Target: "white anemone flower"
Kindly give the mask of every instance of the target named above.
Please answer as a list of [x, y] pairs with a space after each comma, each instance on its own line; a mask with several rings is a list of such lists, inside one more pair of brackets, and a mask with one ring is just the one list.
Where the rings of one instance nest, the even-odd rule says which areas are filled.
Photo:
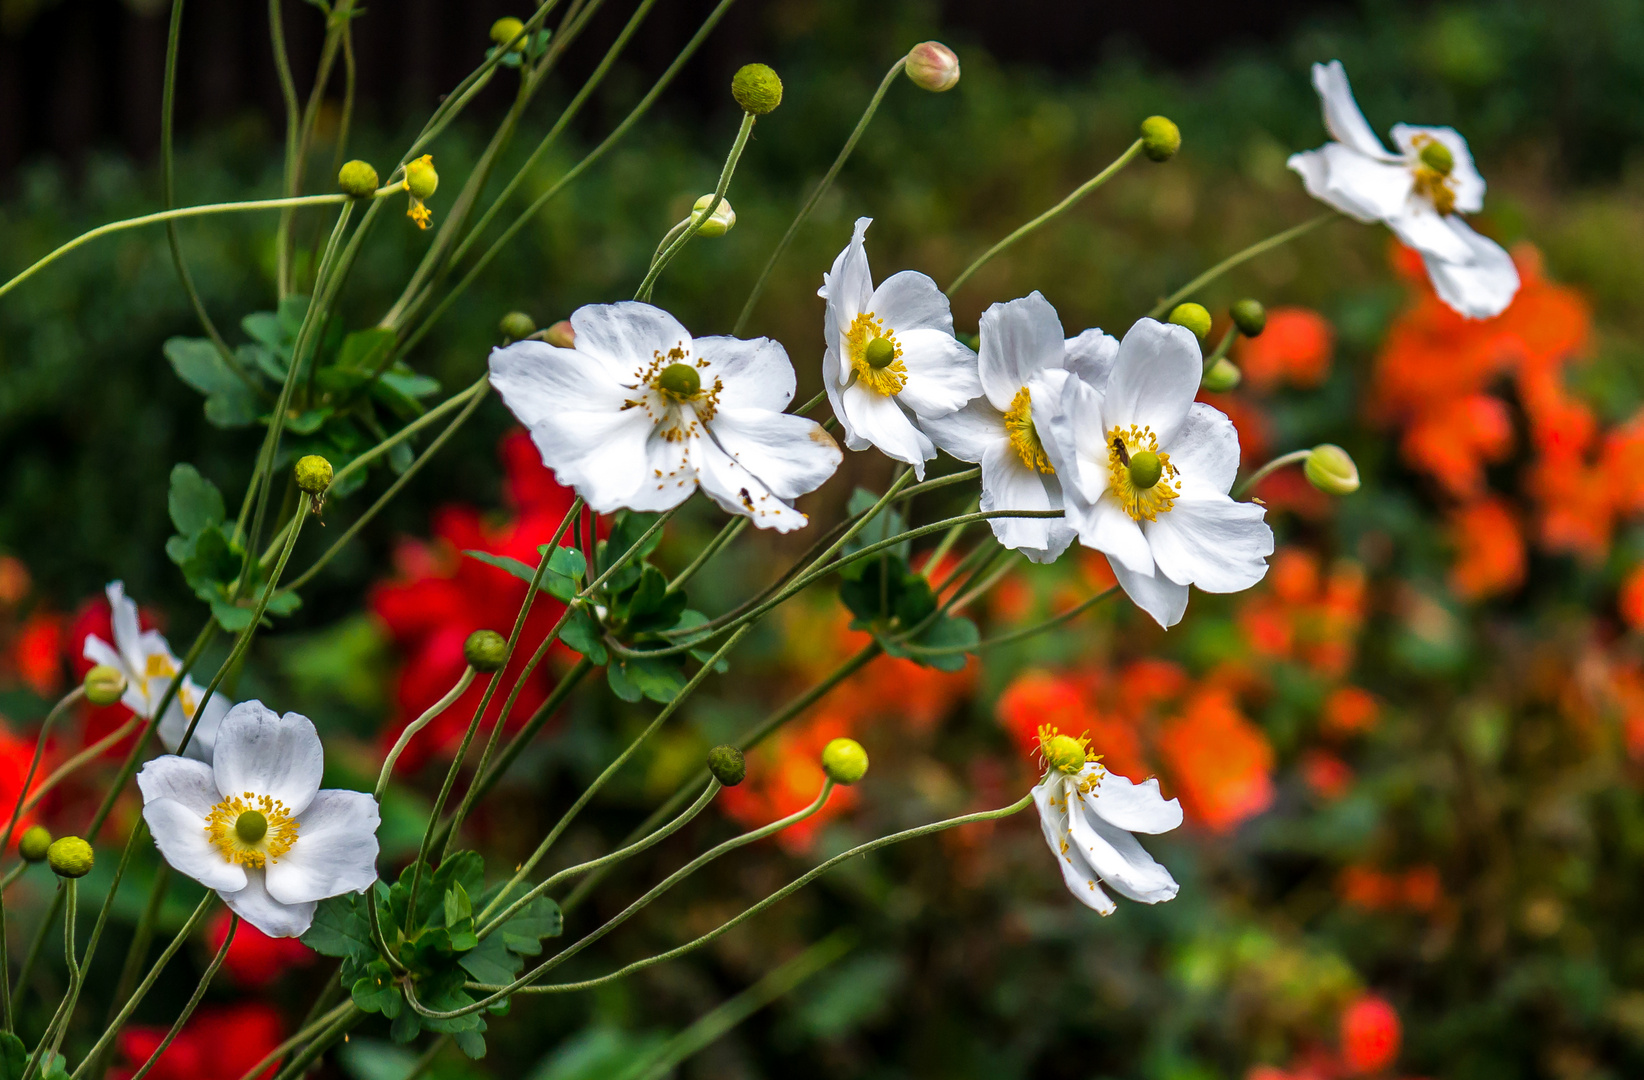
[[[1106, 351], [1099, 332], [1065, 342], [1060, 320], [1051, 304], [1037, 290], [1027, 297], [992, 305], [981, 315], [979, 369], [982, 395], [953, 414], [920, 422], [936, 444], [958, 459], [982, 464], [982, 511], [1043, 511], [1063, 508], [1063, 487], [1039, 434], [1051, 411], [1059, 409], [1064, 385], [1072, 376], [1069, 367], [1098, 364], [1098, 355]], [[1051, 562], [1060, 556], [1077, 534], [1066, 522], [1053, 518], [993, 518], [989, 522], [1000, 545], [1022, 551], [1032, 562]]]
[[873, 219], [858, 218], [850, 243], [839, 253], [817, 294], [826, 300], [823, 382], [850, 449], [860, 451], [872, 445], [890, 457], [912, 465], [919, 480], [924, 478], [924, 462], [936, 456], [936, 448], [917, 422], [951, 414], [981, 393], [975, 354], [955, 338], [949, 301], [929, 276], [912, 270], [899, 272], [874, 287], [864, 244], [865, 231]]
[[1059, 409], [1047, 410], [1040, 429], [1049, 435], [1044, 445], [1061, 478], [1067, 518], [1085, 545], [1104, 551], [1124, 592], [1166, 628], [1184, 615], [1190, 583], [1208, 592], [1234, 592], [1250, 587], [1264, 576], [1275, 541], [1259, 504], [1233, 501], [1228, 495], [1239, 465], [1238, 435], [1227, 415], [1195, 399], [1203, 367], [1197, 339], [1184, 327], [1143, 318], [1130, 328], [1106, 372], [1065, 381]]
[[1476, 169], [1465, 139], [1452, 128], [1394, 125], [1392, 135], [1399, 152], [1389, 152], [1373, 131], [1354, 100], [1344, 68], [1339, 61], [1312, 65], [1312, 79], [1322, 105], [1325, 124], [1334, 141], [1317, 150], [1293, 154], [1287, 164], [1302, 177], [1308, 193], [1359, 222], [1386, 222], [1403, 243], [1421, 253], [1438, 296], [1458, 312], [1470, 318], [1491, 318], [1506, 309], [1519, 287], [1519, 276], [1510, 256], [1497, 243], [1473, 231], [1459, 215], [1482, 210], [1486, 184]]
[[1043, 834], [1060, 868], [1069, 891], [1084, 904], [1103, 915], [1111, 914], [1117, 907], [1101, 886], [1105, 885], [1130, 900], [1153, 904], [1173, 899], [1180, 889], [1170, 873], [1141, 846], [1132, 833], [1159, 834], [1180, 827], [1184, 817], [1177, 799], [1163, 800], [1157, 778], [1138, 784], [1105, 768], [1087, 748], [1088, 738], [1074, 739], [1049, 726], [1040, 728], [1041, 752], [1048, 766], [1045, 776], [1031, 793], [1038, 810]]
[[218, 893], [234, 913], [271, 937], [296, 937], [310, 928], [318, 900], [350, 892], [363, 893], [377, 878], [379, 807], [372, 795], [348, 790], [320, 790], [324, 751], [312, 721], [292, 712], [280, 717], [257, 700], [237, 704], [222, 721], [212, 764], [169, 754], [147, 762], [136, 777], [144, 800], [143, 815], [161, 853], [172, 867]]
[[568, 349], [528, 339], [491, 352], [489, 378], [511, 411], [525, 424], [546, 465], [596, 511], [663, 511], [683, 503], [699, 486], [726, 511], [747, 516], [758, 526], [785, 532], [805, 526], [808, 519], [790, 501], [819, 487], [836, 469], [843, 456], [831, 436], [816, 421], [783, 412], [795, 392], [795, 374], [785, 351], [776, 341], [718, 336], [694, 339], [669, 313], [645, 303], [582, 306], [571, 316], [575, 345]]
[[[127, 685], [120, 702], [142, 719], [152, 719], [172, 679], [181, 671], [181, 663], [171, 651], [165, 637], [157, 630], [141, 631], [136, 603], [125, 595], [122, 581], [111, 582], [105, 589], [111, 609], [114, 644], [88, 633], [83, 644], [83, 656], [95, 664], [110, 666], [123, 674]], [[185, 676], [156, 729], [165, 749], [174, 753], [201, 702], [204, 690], [191, 679]], [[185, 751], [185, 755], [209, 763], [220, 722], [233, 704], [222, 695], [214, 692]]]

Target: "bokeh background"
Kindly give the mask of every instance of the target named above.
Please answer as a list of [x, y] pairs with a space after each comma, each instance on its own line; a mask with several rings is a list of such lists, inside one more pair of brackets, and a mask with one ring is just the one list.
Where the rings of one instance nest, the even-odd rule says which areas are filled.
[[[629, 296], [658, 238], [714, 180], [736, 124], [728, 73], [751, 59], [776, 65], [787, 85], [783, 107], [760, 123], [731, 190], [737, 229], [688, 249], [654, 295], [697, 333], [726, 332], [776, 237], [847, 135], [883, 70], [913, 42], [939, 37], [960, 52], [964, 79], [944, 96], [897, 84], [856, 154], [782, 263], [749, 328], [786, 344], [806, 396], [820, 386], [820, 275], [863, 214], [877, 272], [916, 267], [941, 280], [1111, 160], [1155, 111], [1180, 122], [1185, 147], [1168, 165], [1140, 164], [976, 276], [954, 299], [963, 331], [987, 304], [1042, 289], [1068, 327], [1121, 329], [1205, 265], [1315, 213], [1284, 158], [1325, 140], [1307, 66], [1342, 58], [1371, 124], [1450, 123], [1466, 133], [1491, 190], [1479, 227], [1513, 248], [1526, 286], [1503, 317], [1467, 324], [1441, 307], [1386, 231], [1338, 221], [1220, 280], [1202, 297], [1217, 315], [1246, 294], [1270, 306], [1269, 331], [1237, 352], [1246, 381], [1214, 401], [1238, 422], [1247, 466], [1328, 439], [1354, 453], [1365, 487], [1332, 501], [1289, 472], [1262, 485], [1280, 543], [1266, 582], [1235, 598], [1195, 594], [1185, 623], [1167, 635], [1122, 602], [947, 674], [881, 658], [750, 758], [751, 779], [665, 848], [611, 876], [569, 919], [573, 932], [614, 911], [692, 851], [810, 801], [821, 744], [849, 732], [873, 755], [871, 776], [811, 827], [750, 850], [659, 904], [566, 972], [593, 975], [701, 933], [830, 853], [890, 830], [1015, 799], [1033, 780], [1036, 725], [1087, 731], [1120, 770], [1156, 774], [1188, 810], [1188, 827], [1149, 843], [1184, 886], [1173, 903], [1098, 918], [1066, 896], [1034, 822], [1024, 817], [891, 850], [841, 870], [703, 952], [585, 996], [517, 1001], [480, 1063], [443, 1055], [434, 1076], [563, 1079], [642, 1075], [645, 1053], [725, 1002], [751, 1013], [684, 1063], [679, 1076], [714, 1077], [1598, 1080], [1644, 1074], [1644, 530], [1644, 8], [1626, 0], [1143, 5], [743, 0], [649, 118], [605, 161], [541, 213], [410, 358], [450, 392], [477, 378], [505, 311], [552, 323], [580, 304]], [[198, 333], [158, 232], [131, 232], [78, 251], [0, 302], [0, 805], [15, 799], [42, 715], [82, 669], [79, 642], [108, 623], [102, 585], [118, 578], [179, 644], [205, 616], [166, 554], [168, 472], [189, 461], [236, 499], [259, 435], [212, 427], [161, 351], [168, 337]], [[398, 728], [453, 681], [466, 633], [510, 621], [523, 588], [459, 552], [531, 553], [567, 503], [494, 399], [259, 643], [227, 689], [313, 715], [328, 740], [328, 783], [364, 787]], [[0, 276], [86, 228], [160, 206], [156, 144], [167, 4], [0, 0]], [[698, 766], [703, 751], [791, 698], [863, 643], [833, 591], [819, 588], [765, 626], [575, 826], [561, 859], [605, 851]], [[179, 81], [179, 201], [205, 203], [277, 192], [282, 117], [261, 11], [203, 1], [189, 7]], [[390, 162], [435, 103], [481, 56], [498, 4], [422, 0], [372, 7], [357, 23], [360, 93], [348, 154]], [[299, 1023], [330, 962], [241, 930], [227, 970], [155, 1076], [233, 1080]], [[589, 681], [515, 767], [470, 830], [499, 865], [518, 859], [648, 714]], [[272, 220], [243, 215], [183, 226], [183, 244], [211, 312], [239, 343], [241, 317], [272, 308]], [[663, 3], [585, 116], [522, 192], [532, 197], [621, 119], [709, 6]], [[968, 610], [988, 632], [1061, 611], [1110, 581], [1102, 559], [1075, 551], [1053, 567], [1020, 569]], [[348, 326], [371, 325], [394, 297], [431, 234], [379, 228], [342, 301]], [[429, 738], [385, 808], [384, 865], [408, 859], [459, 730]], [[764, 582], [809, 541], [746, 536], [693, 585], [697, 606], [719, 611]], [[126, 1073], [154, 1047], [224, 930], [220, 922], [175, 964], [120, 1046]], [[622, 4], [600, 14], [509, 155], [516, 166], [627, 15]], [[325, 1076], [399, 1080], [415, 1057], [368, 1024], [322, 1066]], [[433, 148], [452, 193], [508, 100], [500, 84]], [[79, 828], [118, 759], [111, 755], [50, 794], [35, 816], [63, 832]], [[89, 985], [111, 986], [156, 864], [139, 857]], [[804, 508], [823, 519], [888, 481], [887, 462], [859, 454]], [[660, 559], [679, 567], [723, 519], [699, 499], [671, 530]], [[7, 891], [14, 957], [50, 895], [39, 870]], [[78, 714], [48, 750], [59, 763], [124, 722], [117, 709]], [[286, 4], [298, 85], [311, 76], [321, 15]], [[25, 1028], [65, 978], [47, 959], [38, 967]], [[335, 535], [390, 479], [326, 507]], [[161, 927], [178, 927], [199, 895], [174, 882]], [[137, 812], [133, 792], [99, 843], [120, 842]], [[69, 1042], [87, 1045], [108, 1002], [95, 999]], [[540, 701], [573, 657], [566, 652], [526, 692]], [[317, 157], [329, 162], [339, 122], [329, 111]], [[304, 244], [324, 239], [319, 215], [298, 220]]]

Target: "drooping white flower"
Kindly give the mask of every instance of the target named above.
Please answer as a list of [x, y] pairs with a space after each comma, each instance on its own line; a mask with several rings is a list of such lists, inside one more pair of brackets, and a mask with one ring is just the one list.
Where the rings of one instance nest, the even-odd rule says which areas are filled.
[[1126, 898], [1151, 904], [1167, 901], [1178, 895], [1178, 885], [1170, 873], [1139, 844], [1132, 833], [1156, 834], [1173, 830], [1184, 821], [1178, 799], [1163, 800], [1157, 778], [1138, 784], [1103, 767], [1098, 757], [1087, 750], [1088, 739], [1075, 739], [1048, 725], [1039, 729], [1041, 752], [1048, 766], [1044, 777], [1031, 793], [1039, 813], [1044, 837], [1058, 863], [1070, 893], [1101, 915], [1111, 914], [1117, 907], [1101, 886], [1105, 885]]
[[136, 776], [144, 801], [144, 819], [169, 865], [218, 893], [237, 915], [272, 937], [298, 937], [310, 927], [318, 900], [350, 892], [365, 892], [377, 878], [379, 807], [371, 794], [344, 790], [320, 790], [324, 751], [312, 721], [292, 712], [280, 717], [257, 700], [237, 704], [221, 722], [212, 764], [171, 754], [148, 761]]
[[772, 339], [693, 338], [672, 315], [645, 303], [623, 302], [580, 307], [571, 317], [575, 346], [567, 349], [528, 339], [491, 352], [490, 380], [512, 412], [527, 426], [545, 464], [599, 513], [617, 510], [660, 511], [679, 505], [700, 486], [722, 509], [751, 518], [757, 526], [785, 532], [802, 527], [808, 520], [790, 501], [821, 486], [843, 458], [833, 438], [815, 421], [782, 412], [795, 392], [795, 374], [783, 347]]
[[[127, 683], [120, 702], [143, 719], [152, 719], [171, 681], [183, 666], [158, 630], [141, 631], [136, 603], [125, 595], [122, 581], [111, 582], [105, 589], [111, 609], [114, 644], [110, 644], [94, 634], [87, 634], [83, 644], [83, 656], [95, 664], [106, 665], [121, 672]], [[201, 702], [204, 690], [189, 677], [184, 678], [156, 729], [165, 749], [174, 753]], [[209, 763], [220, 722], [233, 704], [220, 693], [212, 693], [184, 755]]]
[[[990, 307], [981, 316], [979, 368], [982, 396], [944, 417], [921, 419], [921, 425], [938, 446], [959, 459], [982, 464], [982, 511], [1056, 511], [1063, 507], [1063, 487], [1039, 434], [1050, 413], [1060, 408], [1064, 384], [1071, 378], [1069, 368], [1085, 364], [1096, 370], [1107, 350], [1099, 335], [1064, 341], [1059, 316], [1040, 292]], [[1050, 562], [1059, 557], [1077, 534], [1069, 524], [1056, 518], [996, 518], [989, 521], [997, 540], [1005, 547], [1020, 550], [1033, 562]]]
[[850, 243], [840, 252], [817, 294], [826, 300], [824, 382], [832, 408], [842, 427], [850, 450], [862, 450], [872, 445], [890, 457], [912, 465], [919, 480], [924, 478], [924, 462], [936, 456], [935, 446], [915, 421], [950, 415], [981, 393], [976, 355], [954, 337], [949, 301], [929, 276], [911, 270], [899, 272], [874, 287], [864, 244], [865, 231], [873, 219], [858, 218]]
[[1107, 371], [1064, 381], [1059, 409], [1047, 410], [1041, 423], [1046, 449], [1061, 479], [1067, 518], [1085, 545], [1104, 551], [1125, 593], [1166, 628], [1177, 623], [1185, 610], [1190, 583], [1210, 593], [1245, 590], [1261, 579], [1275, 544], [1261, 505], [1233, 501], [1228, 494], [1239, 465], [1238, 435], [1227, 415], [1195, 400], [1203, 365], [1197, 339], [1184, 327], [1143, 318], [1127, 333]]
[[1519, 286], [1519, 276], [1510, 256], [1495, 242], [1474, 232], [1459, 215], [1481, 211], [1486, 187], [1475, 166], [1464, 138], [1452, 128], [1395, 125], [1391, 132], [1399, 153], [1390, 153], [1375, 134], [1355, 102], [1341, 62], [1313, 65], [1312, 78], [1323, 108], [1325, 124], [1334, 141], [1317, 150], [1293, 154], [1287, 164], [1302, 177], [1309, 194], [1361, 222], [1384, 221], [1406, 245], [1421, 253], [1439, 298], [1466, 317], [1490, 318], [1507, 308]]

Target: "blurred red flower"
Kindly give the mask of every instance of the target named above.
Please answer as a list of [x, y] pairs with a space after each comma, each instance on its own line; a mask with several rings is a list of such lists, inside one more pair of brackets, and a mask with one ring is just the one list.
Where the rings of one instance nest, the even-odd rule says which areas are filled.
[[[275, 981], [290, 968], [308, 965], [317, 955], [297, 938], [272, 938], [249, 923], [241, 920], [224, 961], [224, 966], [239, 985], [253, 989], [259, 989]], [[213, 949], [220, 949], [233, 920], [232, 914], [224, 909], [212, 921], [206, 933]]]
[[1342, 1064], [1350, 1075], [1372, 1075], [1389, 1068], [1397, 1058], [1402, 1038], [1402, 1027], [1397, 1013], [1387, 1001], [1375, 995], [1364, 995], [1347, 1006], [1340, 1017], [1340, 1032]]
[[1335, 737], [1343, 737], [1367, 732], [1374, 729], [1380, 718], [1380, 705], [1376, 698], [1367, 691], [1355, 686], [1341, 686], [1331, 691], [1325, 700], [1321, 712], [1321, 726], [1325, 733]]
[[[265, 1002], [247, 1002], [230, 1006], [202, 1007], [197, 1011], [147, 1075], [152, 1080], [237, 1080], [280, 1044], [284, 1025], [278, 1012]], [[139, 1025], [126, 1027], [116, 1039], [122, 1062], [109, 1071], [113, 1080], [129, 1080], [159, 1047], [168, 1031], [168, 1027]], [[273, 1062], [260, 1076], [269, 1076], [275, 1067]]]

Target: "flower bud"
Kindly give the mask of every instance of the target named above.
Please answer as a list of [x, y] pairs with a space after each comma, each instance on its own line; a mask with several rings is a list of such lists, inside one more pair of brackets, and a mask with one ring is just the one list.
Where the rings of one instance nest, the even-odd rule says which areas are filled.
[[828, 743], [822, 753], [822, 765], [827, 776], [837, 783], [847, 785], [856, 783], [866, 774], [869, 762], [864, 749], [857, 741], [849, 738], [836, 738]]
[[756, 63], [743, 66], [734, 74], [731, 87], [733, 98], [746, 113], [761, 117], [771, 112], [781, 103], [783, 89], [781, 80], [772, 68], [764, 64]]
[[119, 670], [107, 665], [97, 665], [87, 671], [83, 683], [86, 698], [94, 705], [101, 706], [110, 705], [120, 700], [126, 688], [127, 682], [125, 677]]
[[407, 191], [418, 200], [426, 200], [434, 194], [438, 187], [439, 177], [433, 164], [432, 155], [425, 155], [407, 164], [405, 168], [405, 183]]
[[1183, 326], [1192, 331], [1202, 344], [1211, 329], [1212, 321], [1207, 309], [1200, 304], [1188, 302], [1176, 306], [1167, 318], [1170, 323]]
[[52, 834], [43, 826], [37, 825], [29, 828], [21, 836], [18, 846], [19, 853], [24, 862], [37, 863], [47, 858], [48, 850], [53, 842]]
[[1360, 488], [1360, 478], [1356, 465], [1347, 452], [1337, 445], [1325, 443], [1314, 447], [1305, 459], [1304, 472], [1310, 483], [1321, 491], [1336, 495], [1350, 494]]
[[1225, 392], [1234, 389], [1242, 380], [1242, 371], [1234, 364], [1224, 357], [1218, 359], [1203, 376], [1201, 382], [1203, 389], [1212, 392]]
[[[723, 236], [735, 225], [736, 215], [728, 200], [721, 197], [713, 212], [697, 231], [698, 236], [712, 238]], [[714, 200], [713, 194], [701, 196], [695, 203], [692, 212], [692, 223], [700, 220], [703, 213]]]
[[515, 17], [504, 17], [496, 20], [492, 25], [489, 32], [490, 40], [498, 46], [506, 46], [512, 43], [512, 51], [519, 51], [525, 47], [526, 39], [520, 36], [524, 26], [523, 21]]
[[1144, 120], [1139, 128], [1144, 152], [1154, 162], [1162, 162], [1170, 159], [1178, 150], [1181, 144], [1181, 136], [1178, 126], [1172, 121], [1162, 115], [1153, 115]]
[[1250, 298], [1235, 301], [1230, 308], [1230, 317], [1242, 335], [1252, 338], [1260, 336], [1265, 329], [1267, 318], [1265, 307], [1257, 300]]
[[75, 836], [66, 836], [50, 843], [45, 854], [51, 868], [59, 877], [73, 879], [83, 877], [90, 872], [94, 864], [93, 848], [86, 840]]
[[464, 656], [467, 663], [477, 671], [483, 673], [494, 672], [503, 666], [507, 653], [507, 640], [496, 631], [481, 629], [470, 634], [464, 644]]
[[523, 312], [516, 311], [505, 314], [499, 323], [499, 329], [503, 337], [511, 341], [524, 339], [530, 337], [536, 330], [536, 325], [531, 316]]
[[552, 345], [562, 348], [575, 348], [575, 329], [568, 320], [562, 320], [552, 325], [544, 331], [538, 332], [541, 339]]
[[907, 56], [905, 71], [910, 80], [923, 89], [933, 92], [944, 92], [956, 85], [960, 77], [960, 65], [956, 54], [944, 44], [934, 41], [927, 41], [915, 46]]
[[338, 185], [341, 191], [354, 198], [369, 198], [379, 187], [379, 173], [369, 162], [356, 159], [343, 164], [338, 174]]
[[744, 755], [739, 748], [729, 745], [720, 745], [711, 749], [707, 756], [707, 767], [715, 779], [724, 787], [734, 787], [742, 782], [746, 775], [746, 764]]
[[333, 467], [327, 459], [320, 455], [306, 455], [297, 461], [294, 472], [297, 485], [300, 490], [312, 496], [322, 495], [330, 485], [333, 475]]

